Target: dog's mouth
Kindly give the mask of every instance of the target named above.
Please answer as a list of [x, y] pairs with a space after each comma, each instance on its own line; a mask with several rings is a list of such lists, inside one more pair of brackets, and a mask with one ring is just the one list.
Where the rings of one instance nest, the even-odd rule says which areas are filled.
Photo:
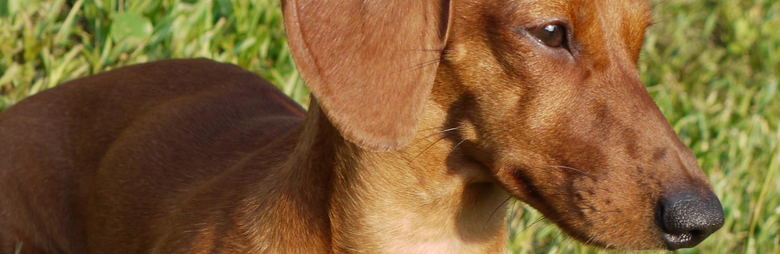
[[609, 249], [634, 250], [663, 249], [671, 250], [694, 247], [705, 239], [722, 225], [723, 217], [719, 201], [708, 191], [702, 194], [685, 190], [670, 192], [662, 192], [658, 186], [644, 185], [635, 181], [614, 181], [615, 176], [601, 177], [574, 172], [541, 174], [532, 174], [522, 168], [513, 168], [510, 172], [502, 183], [507, 191], [516, 198], [532, 206], [574, 239], [586, 244]]
[[[467, 143], [462, 146], [466, 155], [492, 175], [498, 184], [511, 196], [531, 206], [573, 238], [585, 244], [603, 248], [625, 250], [677, 249], [694, 247], [723, 225], [723, 211], [719, 201], [695, 162], [688, 164], [682, 163], [643, 162], [618, 154], [593, 153], [585, 150], [568, 150], [565, 154], [524, 152], [506, 152], [480, 153], [479, 147]], [[641, 165], [629, 165], [629, 161]], [[511, 149], [527, 151], [531, 149]], [[669, 158], [678, 158], [669, 154]]]
[[[636, 209], [629, 210], [627, 205], [619, 203], [625, 200], [618, 197], [605, 197], [618, 191], [608, 190], [604, 188], [597, 188], [599, 180], [594, 177], [576, 173], [566, 174], [559, 174], [552, 177], [532, 175], [521, 169], [516, 169], [511, 175], [511, 181], [508, 188], [513, 196], [532, 206], [551, 222], [555, 224], [571, 237], [583, 243], [601, 248], [630, 250], [639, 249], [657, 249], [666, 248], [659, 237], [660, 233], [652, 222], [652, 213], [635, 204]], [[553, 184], [553, 179], [563, 180], [557, 184]]]

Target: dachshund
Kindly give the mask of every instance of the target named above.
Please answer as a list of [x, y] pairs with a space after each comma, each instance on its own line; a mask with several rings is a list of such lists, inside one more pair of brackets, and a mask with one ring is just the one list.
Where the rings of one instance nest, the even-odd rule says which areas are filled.
[[637, 64], [645, 31], [651, 22], [651, 7], [643, 0], [611, 1], [559, 0], [428, 0], [424, 1], [378, 0], [284, 0], [282, 5], [290, 49], [300, 73], [313, 94], [307, 111], [266, 81], [238, 67], [203, 59], [162, 61], [125, 67], [69, 82], [23, 100], [0, 116], [0, 253], [506, 253], [505, 201], [513, 197], [533, 207], [573, 238], [590, 245], [621, 250], [674, 249], [693, 247], [724, 225], [723, 209], [691, 151], [680, 141], [640, 81]]

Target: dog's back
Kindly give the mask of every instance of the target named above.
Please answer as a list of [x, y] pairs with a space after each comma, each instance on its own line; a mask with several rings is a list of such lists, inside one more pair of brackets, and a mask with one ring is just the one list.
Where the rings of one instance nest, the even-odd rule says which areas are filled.
[[[0, 152], [0, 229], [0, 250], [21, 249], [22, 253], [55, 250], [59, 252], [86, 253], [85, 236], [90, 228], [105, 232], [151, 228], [156, 225], [147, 225], [130, 228], [111, 224], [123, 220], [132, 220], [136, 223], [161, 223], [171, 218], [157, 218], [171, 211], [161, 211], [187, 199], [178, 195], [194, 188], [201, 188], [220, 173], [231, 168], [245, 158], [301, 124], [305, 111], [266, 81], [235, 66], [203, 60], [170, 60], [125, 68], [62, 85], [21, 102], [0, 116], [0, 149], [14, 152]], [[139, 231], [120, 234], [137, 236], [136, 244], [149, 246], [148, 236], [155, 233]], [[132, 204], [133, 209], [117, 209], [110, 204]], [[286, 148], [268, 149], [272, 153], [289, 154]], [[94, 190], [124, 190], [120, 193], [92, 192]], [[88, 208], [101, 214], [87, 214]], [[123, 244], [131, 239], [115, 239]], [[164, 170], [176, 167], [190, 170]], [[87, 216], [104, 216], [96, 220]], [[62, 219], [63, 213], [71, 216]]]

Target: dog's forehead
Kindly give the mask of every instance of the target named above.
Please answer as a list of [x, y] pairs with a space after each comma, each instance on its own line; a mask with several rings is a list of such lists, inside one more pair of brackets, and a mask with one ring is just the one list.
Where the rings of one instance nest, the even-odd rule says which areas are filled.
[[[535, 23], [552, 20], [565, 20], [574, 23], [592, 23], [601, 19], [601, 21], [617, 21], [639, 23], [650, 23], [651, 19], [651, 8], [648, 2], [644, 0], [621, 0], [617, 1], [613, 0], [513, 0], [507, 1], [497, 0], [494, 6], [500, 10], [505, 10], [505, 14], [522, 23]], [[620, 23], [618, 22], [602, 22], [605, 23]]]

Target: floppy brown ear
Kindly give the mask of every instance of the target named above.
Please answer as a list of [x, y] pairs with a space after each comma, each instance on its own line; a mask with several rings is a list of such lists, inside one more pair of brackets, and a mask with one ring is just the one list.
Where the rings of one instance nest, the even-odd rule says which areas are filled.
[[292, 54], [300, 73], [329, 119], [345, 138], [363, 147], [378, 150], [396, 149], [410, 141], [416, 129], [419, 116], [430, 93], [446, 37], [450, 12], [450, 0], [284, 0], [283, 6], [286, 29]]

